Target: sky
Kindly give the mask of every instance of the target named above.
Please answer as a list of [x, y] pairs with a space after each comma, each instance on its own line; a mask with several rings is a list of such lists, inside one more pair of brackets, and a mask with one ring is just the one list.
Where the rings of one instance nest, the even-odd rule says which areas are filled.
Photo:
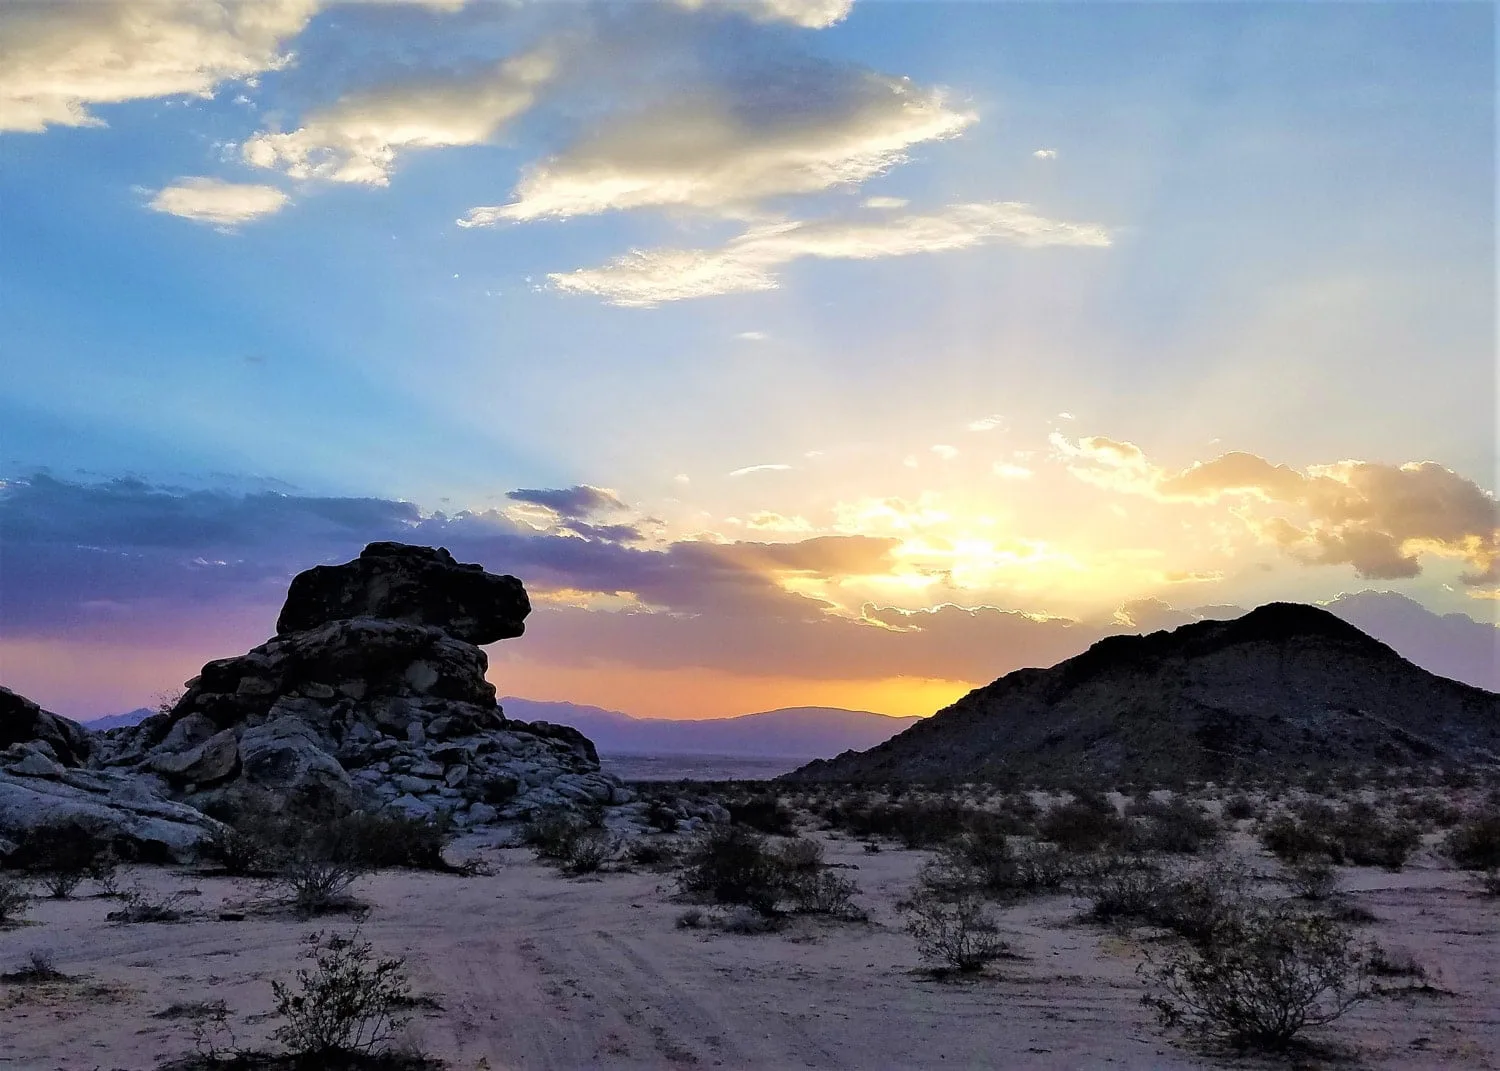
[[1489, 4], [1045, 4], [860, 0], [663, 0], [659, 3], [49, 0], [0, 6], [0, 681], [75, 718], [126, 710], [173, 691], [207, 659], [236, 654], [270, 636], [290, 576], [384, 538], [435, 545], [524, 580], [535, 606], [525, 637], [489, 648], [500, 692], [682, 718], [814, 703], [924, 715], [1014, 667], [1054, 664], [1109, 632], [1151, 631], [1283, 599], [1328, 604], [1436, 670], [1494, 688], [1500, 561], [1496, 420], [1495, 13]]

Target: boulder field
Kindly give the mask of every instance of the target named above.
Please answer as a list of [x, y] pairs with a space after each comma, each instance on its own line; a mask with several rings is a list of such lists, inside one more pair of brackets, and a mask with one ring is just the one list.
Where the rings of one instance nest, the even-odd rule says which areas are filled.
[[446, 549], [373, 542], [351, 563], [313, 568], [294, 577], [273, 638], [244, 654], [207, 663], [172, 707], [135, 725], [93, 734], [0, 687], [0, 851], [44, 823], [77, 819], [145, 857], [185, 858], [214, 823], [200, 809], [259, 795], [293, 806], [358, 806], [427, 819], [445, 813], [461, 828], [525, 819], [538, 812], [600, 806], [638, 810], [631, 790], [601, 770], [593, 744], [568, 726], [507, 720], [485, 675], [489, 660], [478, 644], [521, 636], [530, 606], [521, 581], [455, 561]]

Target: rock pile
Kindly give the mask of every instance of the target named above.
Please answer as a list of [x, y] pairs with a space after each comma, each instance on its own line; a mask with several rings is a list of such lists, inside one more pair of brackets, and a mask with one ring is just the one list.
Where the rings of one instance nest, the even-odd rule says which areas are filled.
[[488, 656], [475, 644], [521, 635], [530, 606], [520, 580], [456, 562], [447, 550], [374, 542], [354, 562], [311, 569], [294, 578], [273, 639], [243, 655], [207, 663], [172, 710], [103, 736], [98, 761], [110, 768], [129, 768], [155, 781], [163, 794], [201, 806], [256, 788], [300, 804], [371, 805], [419, 818], [447, 812], [461, 827], [524, 817], [537, 810], [628, 803], [634, 796], [615, 779], [600, 772], [593, 745], [574, 728], [506, 720], [485, 677]]
[[18, 844], [55, 825], [80, 825], [117, 843], [130, 854], [146, 861], [186, 861], [204, 835], [218, 825], [190, 806], [168, 800], [130, 774], [81, 768], [95, 750], [90, 734], [77, 724], [42, 710], [34, 703], [0, 686], [0, 812], [0, 857], [9, 856]]

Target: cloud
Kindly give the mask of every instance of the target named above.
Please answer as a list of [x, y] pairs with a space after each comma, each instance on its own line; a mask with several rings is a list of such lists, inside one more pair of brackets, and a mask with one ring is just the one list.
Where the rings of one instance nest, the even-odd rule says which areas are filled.
[[1057, 151], [1053, 149], [1042, 148], [1034, 151], [1032, 154], [1033, 157], [1040, 160], [1047, 160], [1056, 159], [1058, 155]]
[[1030, 479], [1034, 474], [1032, 470], [1024, 466], [1003, 462], [995, 462], [992, 468], [993, 474], [1004, 479]]
[[863, 207], [874, 210], [899, 209], [907, 206], [910, 202], [904, 198], [888, 196], [872, 196], [864, 199], [862, 203]]
[[725, 9], [741, 13], [757, 22], [786, 22], [808, 29], [825, 28], [844, 20], [852, 9], [854, 0], [673, 0], [678, 6], [688, 10]]
[[1201, 619], [1193, 612], [1176, 609], [1159, 598], [1149, 597], [1128, 602], [1116, 610], [1113, 616], [1116, 623], [1124, 628], [1134, 632], [1147, 633], [1175, 628]]
[[[201, 636], [211, 633], [227, 655], [269, 636], [291, 575], [316, 563], [347, 560], [373, 539], [446, 546], [460, 559], [520, 576], [538, 599], [525, 639], [505, 652], [561, 668], [609, 664], [645, 669], [709, 668], [758, 676], [828, 680], [884, 679], [901, 676], [984, 682], [1021, 666], [1046, 666], [1080, 652], [1103, 635], [1241, 613], [1238, 607], [1202, 607], [1184, 612], [1152, 598], [1126, 604], [1120, 621], [1093, 623], [990, 606], [901, 609], [868, 604], [852, 616], [783, 586], [800, 578], [845, 578], [889, 571], [897, 540], [864, 536], [818, 537], [787, 543], [681, 541], [648, 549], [531, 530], [494, 511], [431, 515], [404, 501], [170, 489], [128, 480], [82, 485], [41, 476], [0, 484], [0, 529], [7, 533], [0, 580], [6, 598], [0, 638], [12, 652], [43, 641], [85, 666], [92, 651], [134, 643], [156, 650], [170, 641], [201, 650]], [[1493, 671], [1494, 629], [1454, 615], [1439, 619], [1403, 599], [1359, 596], [1338, 599], [1329, 607], [1414, 658], [1462, 680]], [[568, 606], [579, 592], [637, 609], [605, 612]]]
[[727, 473], [731, 478], [759, 472], [776, 471], [786, 471], [791, 470], [792, 466], [787, 464], [773, 463], [775, 464], [758, 464], [737, 469]]
[[482, 144], [492, 139], [506, 124], [533, 106], [538, 90], [554, 76], [558, 62], [551, 48], [541, 48], [510, 58], [480, 73], [424, 82], [395, 84], [348, 95], [329, 107], [311, 113], [300, 128], [287, 133], [261, 132], [248, 139], [241, 150], [245, 161], [255, 166], [281, 170], [294, 178], [386, 186], [399, 153], [409, 150]]
[[90, 110], [94, 106], [175, 95], [210, 96], [218, 84], [282, 68], [290, 60], [282, 45], [302, 31], [318, 6], [317, 0], [108, 0], [11, 2], [0, 7], [0, 131], [40, 132], [51, 126], [100, 126], [104, 122]]
[[640, 208], [682, 208], [736, 215], [767, 199], [856, 185], [904, 161], [913, 145], [958, 136], [976, 119], [974, 112], [952, 107], [943, 92], [872, 72], [808, 63], [799, 67], [742, 73], [728, 86], [697, 86], [624, 117], [613, 116], [572, 147], [530, 168], [522, 177], [509, 204], [474, 208], [457, 222], [465, 228], [548, 218], [558, 219]]
[[[1172, 502], [1214, 503], [1227, 498], [1237, 504], [1236, 512], [1259, 538], [1307, 565], [1351, 565], [1360, 577], [1378, 579], [1410, 578], [1421, 574], [1423, 553], [1462, 560], [1473, 570], [1460, 578], [1468, 586], [1500, 585], [1500, 501], [1475, 483], [1432, 461], [1396, 465], [1350, 460], [1297, 470], [1248, 453], [1232, 452], [1173, 473], [1152, 464], [1135, 444], [1093, 436], [1073, 442], [1054, 432], [1050, 441], [1073, 475], [1098, 486]], [[1297, 519], [1279, 513], [1263, 518], [1247, 509], [1254, 504], [1283, 508]]]
[[1456, 613], [1437, 615], [1409, 598], [1394, 592], [1364, 591], [1342, 594], [1324, 605], [1329, 611], [1392, 646], [1400, 654], [1431, 672], [1493, 691], [1500, 691], [1500, 627]]
[[614, 491], [586, 485], [576, 485], [570, 488], [556, 489], [519, 489], [507, 492], [506, 497], [514, 501], [540, 506], [563, 518], [573, 520], [585, 520], [598, 515], [624, 511], [629, 508]]
[[156, 192], [149, 204], [151, 210], [222, 227], [230, 227], [278, 212], [290, 202], [288, 195], [273, 186], [230, 183], [211, 178], [195, 177], [179, 179], [175, 183]]
[[930, 447], [931, 452], [943, 460], [952, 460], [959, 456], [960, 451], [956, 448], [947, 444], [936, 444]]
[[595, 295], [614, 305], [645, 308], [669, 301], [776, 289], [779, 285], [778, 270], [802, 258], [865, 260], [963, 249], [997, 242], [1031, 248], [1055, 245], [1101, 247], [1110, 245], [1109, 233], [1101, 226], [1052, 220], [1035, 213], [1029, 206], [1011, 202], [956, 204], [929, 214], [886, 215], [876, 218], [781, 223], [754, 227], [717, 249], [665, 249], [633, 252], [602, 267], [548, 275], [552, 287], [565, 292]]
[[973, 432], [985, 432], [998, 429], [1003, 429], [1004, 423], [1004, 417], [999, 414], [994, 414], [969, 422], [966, 426], [966, 430]]

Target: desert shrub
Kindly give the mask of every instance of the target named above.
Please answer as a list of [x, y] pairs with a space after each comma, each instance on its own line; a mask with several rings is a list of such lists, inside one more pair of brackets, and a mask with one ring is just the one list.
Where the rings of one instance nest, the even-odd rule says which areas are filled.
[[1184, 797], [1177, 796], [1165, 802], [1149, 798], [1129, 804], [1126, 813], [1129, 824], [1126, 836], [1133, 850], [1183, 854], [1196, 854], [1219, 841], [1223, 834], [1223, 827], [1200, 807]]
[[694, 907], [687, 910], [678, 915], [675, 924], [679, 929], [700, 929], [704, 926], [706, 919], [705, 914], [702, 909]]
[[860, 889], [852, 880], [829, 868], [821, 867], [813, 870], [794, 872], [786, 878], [786, 892], [796, 913], [819, 914], [847, 920], [864, 920], [867, 915], [852, 901]]
[[372, 947], [357, 930], [348, 936], [313, 934], [304, 939], [304, 958], [311, 961], [311, 967], [297, 970], [292, 984], [275, 981], [272, 985], [276, 1014], [285, 1021], [272, 1035], [293, 1056], [321, 1058], [377, 1052], [387, 1047], [397, 1032], [409, 1021], [399, 1010], [410, 1005], [411, 993], [403, 959], [375, 957]]
[[1444, 797], [1424, 794], [1408, 795], [1396, 809], [1399, 818], [1427, 829], [1450, 829], [1462, 822], [1464, 817], [1462, 809]]
[[730, 825], [711, 830], [688, 849], [678, 883], [683, 893], [723, 904], [748, 906], [766, 915], [774, 914], [781, 894], [783, 870], [778, 860], [768, 849], [764, 837], [744, 826]]
[[281, 863], [272, 883], [299, 913], [310, 916], [351, 909], [357, 906], [349, 891], [364, 869], [357, 865], [324, 853], [312, 846], [305, 846], [289, 854]]
[[999, 834], [966, 833], [940, 848], [935, 859], [924, 869], [921, 881], [937, 895], [951, 897], [970, 892], [996, 899], [1017, 899], [1057, 892], [1067, 888], [1075, 869], [1068, 857], [1053, 845], [1014, 842]]
[[925, 890], [920, 890], [901, 906], [906, 916], [906, 930], [916, 941], [919, 955], [943, 969], [964, 973], [976, 973], [1008, 953], [1008, 947], [981, 897], [971, 895], [948, 901]]
[[50, 950], [36, 949], [28, 953], [17, 968], [0, 975], [0, 981], [15, 984], [37, 984], [64, 981], [68, 979], [67, 975], [56, 969], [54, 958]]
[[59, 821], [35, 827], [7, 861], [34, 874], [50, 898], [64, 899], [70, 896], [106, 858], [113, 858], [110, 842], [76, 821]]
[[319, 841], [324, 854], [367, 869], [403, 868], [439, 872], [453, 872], [460, 869], [444, 859], [443, 852], [452, 839], [453, 829], [451, 819], [446, 815], [428, 819], [393, 814], [352, 811], [309, 829], [308, 836]]
[[[1476, 884], [1481, 895], [1494, 898], [1500, 896], [1500, 868], [1489, 868], [1476, 876]], [[3, 920], [3, 915], [0, 915], [0, 920]]]
[[887, 801], [875, 801], [864, 795], [833, 801], [817, 813], [833, 827], [859, 838], [885, 838], [898, 840], [907, 848], [932, 848], [964, 833], [1022, 833], [1031, 831], [1031, 823], [1022, 803], [996, 811], [990, 811], [964, 804], [947, 797], [931, 798], [908, 797], [893, 788]]
[[1422, 982], [1428, 978], [1428, 972], [1409, 951], [1400, 951], [1387, 949], [1378, 945], [1371, 945], [1368, 951], [1365, 967], [1370, 976], [1382, 978], [1412, 978]]
[[1142, 966], [1142, 974], [1157, 991], [1142, 1000], [1156, 1011], [1163, 1028], [1180, 1028], [1192, 1035], [1242, 1048], [1277, 1051], [1288, 1048], [1304, 1030], [1334, 1021], [1369, 994], [1365, 955], [1347, 929], [1327, 916], [1310, 914], [1282, 904], [1259, 906], [1230, 925], [1222, 926], [1206, 944], [1179, 946]]
[[95, 858], [89, 868], [88, 873], [90, 879], [99, 890], [100, 895], [111, 897], [119, 895], [119, 859], [112, 847], [106, 847], [104, 851]]
[[1260, 809], [1246, 794], [1237, 793], [1224, 801], [1222, 814], [1226, 820], [1239, 821], [1255, 817]]
[[1482, 813], [1454, 827], [1443, 840], [1443, 851], [1460, 868], [1471, 870], [1486, 870], [1500, 868], [1500, 810], [1487, 813]]
[[676, 861], [677, 854], [672, 845], [656, 840], [645, 838], [639, 838], [630, 841], [626, 848], [626, 857], [632, 865], [653, 868], [668, 867]]
[[586, 830], [581, 832], [569, 842], [565, 856], [559, 861], [564, 872], [574, 876], [598, 872], [613, 855], [614, 843], [608, 835], [599, 830]]
[[179, 906], [189, 894], [181, 892], [160, 895], [138, 887], [118, 893], [123, 905], [106, 916], [108, 920], [124, 923], [173, 922], [181, 920], [185, 913]]
[[738, 935], [754, 935], [768, 933], [777, 929], [781, 920], [776, 917], [767, 915], [751, 907], [744, 905], [737, 905], [725, 913], [720, 924], [725, 932]]
[[231, 877], [264, 876], [274, 872], [285, 846], [280, 841], [263, 836], [260, 832], [225, 824], [213, 830], [206, 839], [200, 850], [204, 860], [215, 864]]
[[551, 862], [561, 862], [567, 859], [576, 840], [585, 832], [586, 826], [580, 818], [569, 813], [560, 811], [545, 813], [534, 817], [524, 824], [521, 830], [521, 842], [532, 849], [538, 859]]
[[1307, 857], [1288, 865], [1284, 880], [1295, 895], [1302, 899], [1316, 902], [1327, 900], [1336, 892], [1339, 882], [1338, 872], [1326, 858]]
[[1305, 858], [1323, 856], [1338, 865], [1376, 865], [1392, 870], [1400, 870], [1421, 841], [1420, 830], [1409, 822], [1384, 820], [1369, 804], [1356, 803], [1340, 810], [1315, 803], [1303, 805], [1296, 813], [1284, 813], [1266, 823], [1260, 833], [1262, 844], [1283, 863], [1294, 864]]
[[1055, 844], [1064, 851], [1079, 852], [1092, 852], [1120, 842], [1126, 833], [1126, 825], [1112, 804], [1101, 796], [1087, 794], [1065, 803], [1058, 804], [1047, 811], [1037, 823], [1037, 833], [1041, 839]]
[[17, 876], [0, 873], [0, 927], [11, 925], [28, 907], [33, 899], [33, 895], [26, 881]]
[[1247, 900], [1248, 874], [1233, 864], [1216, 864], [1196, 873], [1165, 871], [1151, 862], [1128, 858], [1108, 861], [1083, 882], [1081, 890], [1090, 902], [1086, 917], [1100, 923], [1133, 923], [1161, 927], [1197, 943], [1209, 943], [1220, 928], [1233, 924], [1243, 911]]
[[795, 829], [795, 815], [776, 795], [755, 795], [745, 799], [727, 802], [731, 822], [748, 827], [762, 833], [776, 835], [791, 835]]

